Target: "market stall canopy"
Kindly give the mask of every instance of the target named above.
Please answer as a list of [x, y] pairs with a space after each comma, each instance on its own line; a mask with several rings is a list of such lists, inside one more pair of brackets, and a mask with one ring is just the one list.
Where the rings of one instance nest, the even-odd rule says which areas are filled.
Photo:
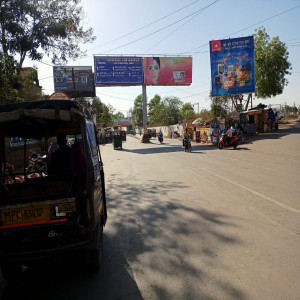
[[194, 125], [199, 125], [204, 123], [204, 120], [202, 118], [198, 118], [191, 123]]

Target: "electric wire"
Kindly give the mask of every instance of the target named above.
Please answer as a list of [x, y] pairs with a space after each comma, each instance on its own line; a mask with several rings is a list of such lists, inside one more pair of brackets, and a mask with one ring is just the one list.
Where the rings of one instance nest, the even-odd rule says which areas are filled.
[[[235, 35], [235, 34], [250, 28], [262, 23], [263, 23], [281, 15], [293, 10], [299, 7], [300, 7], [300, 5], [298, 5], [289, 9], [274, 15], [261, 21], [246, 27], [245, 27], [242, 29], [228, 35], [227, 34], [224, 38], [220, 38], [222, 39], [227, 38], [231, 36]], [[180, 54], [189, 53], [192, 51], [194, 51], [200, 48], [202, 48], [208, 45], [206, 42], [205, 44], [204, 44], [193, 49], [182, 53]]]
[[88, 50], [89, 53], [92, 50], [99, 48], [116, 41], [133, 34], [154, 24], [159, 22], [159, 21], [163, 20], [176, 13], [200, 1], [201, 0], [197, 0], [193, 2], [165, 16], [152, 22], [137, 29], [133, 31], [123, 35], [110, 41], [103, 44], [97, 46]]
[[204, 7], [189, 15], [166, 26], [144, 36], [135, 40], [114, 48], [106, 51], [102, 53], [107, 53], [121, 48], [137, 42], [155, 34], [164, 30], [192, 16], [197, 14], [204, 9], [222, 0], [217, 0], [212, 3]]

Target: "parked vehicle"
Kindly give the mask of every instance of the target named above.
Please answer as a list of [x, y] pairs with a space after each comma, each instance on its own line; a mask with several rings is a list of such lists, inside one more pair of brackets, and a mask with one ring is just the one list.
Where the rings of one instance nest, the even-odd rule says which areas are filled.
[[[31, 265], [44, 259], [59, 258], [73, 250], [79, 250], [87, 253], [92, 268], [96, 269], [100, 267], [102, 259], [103, 231], [107, 218], [104, 175], [103, 165], [97, 140], [96, 128], [86, 108], [75, 101], [51, 100], [45, 101], [27, 102], [0, 106], [0, 169], [0, 265], [3, 276], [8, 280], [19, 280], [22, 276], [22, 265]], [[51, 141], [59, 136], [65, 136], [65, 141], [73, 141], [72, 147], [65, 145], [71, 156], [66, 163], [67, 168], [57, 173], [51, 173], [48, 150]], [[39, 153], [46, 153], [46, 169], [41, 172], [32, 167], [27, 155], [28, 151], [34, 151], [39, 158]], [[13, 149], [8, 141], [14, 137], [20, 137], [24, 142]], [[5, 169], [5, 165], [15, 164], [8, 173]], [[59, 150], [52, 152], [52, 159], [57, 156]], [[31, 143], [26, 142], [30, 139]]]
[[229, 137], [228, 138], [227, 133], [222, 133], [222, 135], [218, 143], [218, 147], [219, 149], [223, 149], [225, 147], [234, 147], [232, 148], [236, 149], [238, 145], [238, 139], [237, 135], [231, 136], [233, 137]]
[[36, 172], [40, 173], [41, 172], [46, 172], [47, 168], [46, 154], [42, 156], [34, 152], [33, 151], [31, 155], [29, 158], [29, 162], [27, 170], [27, 173], [31, 173]]
[[183, 141], [183, 148], [185, 152], [191, 152], [192, 150], [191, 142], [190, 138], [184, 138]]
[[156, 135], [156, 129], [147, 129], [148, 134], [149, 138], [156, 137], [157, 133]]

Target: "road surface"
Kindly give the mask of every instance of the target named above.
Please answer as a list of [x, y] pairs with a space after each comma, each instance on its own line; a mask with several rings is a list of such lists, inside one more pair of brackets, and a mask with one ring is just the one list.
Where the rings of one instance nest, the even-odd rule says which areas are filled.
[[150, 144], [141, 144], [138, 137], [128, 136], [122, 150], [114, 150], [111, 144], [100, 146], [104, 163], [108, 206], [108, 220], [104, 232], [104, 261], [101, 270], [94, 274], [85, 269], [84, 259], [75, 264], [71, 261], [64, 264], [46, 265], [27, 270], [28, 283], [21, 288], [8, 284], [1, 276], [0, 285], [3, 299], [103, 299], [107, 300], [168, 299], [300, 299], [300, 179], [300, 124], [296, 123], [291, 127], [287, 126], [275, 133], [250, 138], [247, 143], [239, 146], [237, 150], [230, 148], [220, 150], [213, 146], [202, 144], [193, 144], [193, 153], [183, 153], [180, 140], [165, 139], [161, 145], [153, 137]]

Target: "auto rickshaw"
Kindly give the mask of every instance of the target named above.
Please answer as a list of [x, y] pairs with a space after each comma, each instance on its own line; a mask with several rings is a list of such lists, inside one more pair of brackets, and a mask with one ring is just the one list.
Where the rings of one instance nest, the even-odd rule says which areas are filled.
[[119, 149], [123, 150], [122, 149], [122, 136], [120, 132], [116, 132], [113, 136], [113, 142], [114, 150]]
[[[103, 165], [97, 140], [96, 128], [90, 114], [85, 107], [75, 101], [59, 100], [49, 100], [0, 105], [0, 213], [0, 265], [3, 277], [12, 281], [18, 281], [23, 276], [22, 265], [29, 266], [39, 261], [64, 257], [72, 250], [84, 251], [88, 255], [90, 264], [93, 269], [99, 269], [102, 259], [103, 231], [107, 218], [104, 175]], [[67, 168], [56, 173], [51, 173], [48, 168], [51, 164], [50, 144], [55, 142], [57, 135], [65, 135], [70, 148]], [[45, 159], [41, 169], [36, 165], [32, 168], [28, 168], [29, 157], [34, 151], [38, 157], [45, 154]]]

